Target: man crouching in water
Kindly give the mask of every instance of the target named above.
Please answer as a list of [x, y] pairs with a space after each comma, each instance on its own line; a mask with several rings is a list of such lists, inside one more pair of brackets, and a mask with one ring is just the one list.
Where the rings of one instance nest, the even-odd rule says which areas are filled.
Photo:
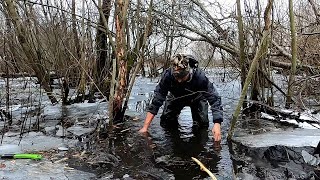
[[198, 68], [198, 62], [192, 55], [178, 54], [171, 59], [171, 67], [166, 70], [165, 71], [159, 83], [156, 87], [154, 92], [154, 96], [150, 105], [149, 105], [147, 114], [143, 126], [139, 131], [141, 133], [146, 133], [151, 123], [164, 101], [165, 101], [163, 112], [160, 118], [160, 125], [165, 128], [178, 128], [178, 117], [182, 109], [186, 106], [190, 106], [193, 120], [193, 126], [202, 127], [209, 127], [208, 112], [208, 101], [210, 103], [214, 124], [212, 131], [215, 142], [220, 142], [221, 138], [221, 123], [223, 120], [223, 113], [221, 103], [221, 98], [211, 82], [208, 79], [203, 71]]

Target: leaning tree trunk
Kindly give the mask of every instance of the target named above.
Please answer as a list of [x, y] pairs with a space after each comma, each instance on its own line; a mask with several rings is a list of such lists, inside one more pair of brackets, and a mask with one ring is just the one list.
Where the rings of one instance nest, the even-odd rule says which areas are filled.
[[297, 51], [296, 36], [295, 21], [293, 9], [293, 1], [291, 0], [289, 0], [289, 11], [290, 21], [291, 39], [291, 46], [292, 61], [291, 72], [289, 78], [287, 93], [286, 103], [285, 107], [289, 108], [292, 102], [292, 88], [295, 77], [297, 62]]
[[270, 32], [271, 32], [270, 28], [271, 24], [270, 19], [272, 6], [273, 0], [268, 0], [268, 3], [266, 7], [265, 14], [264, 12], [265, 27], [263, 31], [262, 38], [251, 65], [248, 74], [244, 85], [242, 90], [240, 98], [232, 119], [230, 128], [228, 133], [228, 137], [229, 141], [232, 138], [236, 122], [240, 113], [241, 107], [243, 103], [245, 95], [247, 94], [247, 90], [250, 83], [257, 67], [257, 65], [261, 56], [265, 53], [265, 50], [267, 50], [269, 40]]
[[19, 41], [28, 61], [26, 64], [30, 64], [30, 65], [42, 87], [43, 87], [47, 94], [52, 104], [58, 103], [57, 102], [56, 98], [52, 95], [52, 90], [49, 84], [50, 80], [50, 77], [46, 70], [41, 62], [37, 53], [36, 50], [32, 49], [33, 45], [31, 45], [30, 41], [28, 38], [28, 32], [23, 25], [23, 24], [19, 17], [18, 10], [16, 6], [12, 0], [4, 0], [3, 2], [4, 6], [7, 11], [9, 16], [10, 16], [16, 32], [18, 40]]

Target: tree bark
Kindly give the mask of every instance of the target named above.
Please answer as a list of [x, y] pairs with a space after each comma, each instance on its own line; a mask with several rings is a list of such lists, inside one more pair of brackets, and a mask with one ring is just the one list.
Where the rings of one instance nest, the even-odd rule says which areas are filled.
[[126, 22], [128, 5], [129, 1], [120, 0], [116, 0], [115, 22], [116, 32], [116, 58], [118, 66], [118, 82], [113, 100], [109, 99], [114, 102], [113, 103], [113, 112], [112, 121], [116, 122], [120, 122], [123, 121], [124, 111], [122, 107], [127, 88], [127, 72], [128, 68], [127, 55], [127, 51], [126, 46], [127, 48], [126, 36], [125, 32], [126, 28]]

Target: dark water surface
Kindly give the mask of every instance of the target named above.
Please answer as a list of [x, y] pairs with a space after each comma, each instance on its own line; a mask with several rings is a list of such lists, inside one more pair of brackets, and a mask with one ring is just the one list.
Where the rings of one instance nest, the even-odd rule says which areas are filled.
[[[222, 141], [219, 149], [214, 144], [211, 130], [214, 124], [211, 121], [208, 129], [193, 129], [192, 124], [193, 124], [189, 107], [184, 108], [179, 117], [180, 128], [173, 130], [163, 129], [160, 125], [160, 121], [161, 109], [150, 126], [148, 135], [141, 135], [137, 131], [142, 127], [146, 112], [143, 111], [146, 107], [152, 95], [153, 90], [157, 82], [146, 78], [138, 78], [133, 91], [130, 101], [130, 105], [127, 113], [130, 117], [123, 127], [119, 129], [115, 139], [107, 146], [114, 149], [113, 153], [120, 159], [119, 163], [110, 169], [113, 178], [155, 179], [210, 179], [190, 157], [194, 157], [201, 161], [218, 179], [286, 179], [290, 178], [297, 179], [319, 179], [320, 172], [315, 168], [306, 164], [301, 155], [302, 150], [312, 154], [315, 148], [310, 147], [301, 147], [269, 146], [257, 148], [252, 148], [245, 146], [240, 143], [227, 143], [226, 139], [231, 117], [239, 96], [240, 92], [238, 80], [232, 77], [226, 76], [227, 81], [223, 81], [224, 75], [220, 73], [209, 73], [209, 77], [214, 83], [221, 96], [224, 109], [224, 121], [222, 124]], [[268, 127], [272, 129], [275, 124], [268, 121], [265, 121], [261, 120], [250, 120], [250, 128], [247, 124], [237, 127], [246, 131], [249, 129], [254, 130], [263, 127]], [[131, 120], [136, 116], [139, 120]], [[209, 111], [209, 119], [212, 119], [211, 114]], [[129, 130], [124, 132], [123, 129]]]

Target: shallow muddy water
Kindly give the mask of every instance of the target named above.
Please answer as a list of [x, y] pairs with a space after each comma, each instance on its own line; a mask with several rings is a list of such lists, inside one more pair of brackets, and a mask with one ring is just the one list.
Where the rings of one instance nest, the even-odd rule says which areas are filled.
[[[161, 109], [150, 126], [148, 135], [142, 135], [137, 132], [142, 127], [145, 115], [145, 109], [152, 95], [153, 90], [157, 83], [157, 81], [139, 77], [137, 80], [132, 92], [127, 113], [130, 117], [120, 129], [115, 131], [119, 132], [115, 134], [114, 139], [110, 138], [105, 139], [109, 142], [99, 143], [104, 145], [102, 146], [92, 145], [92, 149], [96, 151], [108, 151], [119, 159], [118, 163], [111, 165], [105, 165], [109, 168], [104, 168], [96, 167], [92, 169], [102, 177], [109, 176], [108, 172], [113, 174], [113, 178], [120, 178], [127, 174], [130, 178], [141, 179], [200, 179], [209, 178], [205, 172], [201, 171], [199, 166], [190, 157], [194, 157], [201, 161], [204, 165], [220, 179], [233, 179], [233, 167], [226, 139], [232, 108], [234, 108], [235, 100], [239, 92], [238, 86], [235, 81], [228, 86], [216, 83], [215, 85], [222, 94], [224, 109], [224, 121], [222, 124], [222, 141], [220, 147], [214, 146], [211, 129], [214, 123], [210, 122], [209, 128], [195, 130], [192, 126], [191, 112], [189, 107], [184, 108], [179, 117], [180, 128], [173, 130], [163, 129], [160, 125], [160, 121]], [[215, 81], [220, 82], [217, 75]], [[209, 112], [209, 119], [211, 119], [211, 112]], [[136, 117], [140, 120], [131, 120]], [[123, 130], [128, 130], [123, 133], [119, 133]], [[228, 91], [222, 90], [226, 88]]]

